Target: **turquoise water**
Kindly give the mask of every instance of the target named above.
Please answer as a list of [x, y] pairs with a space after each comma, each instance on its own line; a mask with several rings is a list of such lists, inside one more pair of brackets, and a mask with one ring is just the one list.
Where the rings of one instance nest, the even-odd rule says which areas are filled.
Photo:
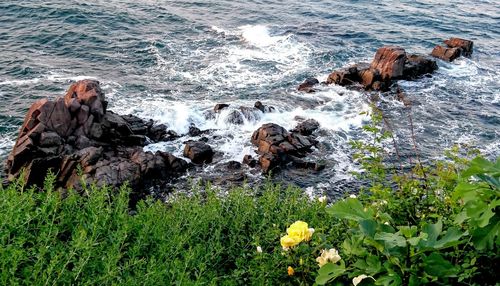
[[[467, 3], [450, 3], [446, 1], [168, 1], [72, 1], [15, 1], [5, 0], [0, 3], [0, 159], [4, 160], [15, 140], [17, 131], [30, 104], [38, 98], [62, 96], [71, 82], [83, 78], [95, 78], [102, 82], [112, 110], [123, 113], [131, 113], [163, 123], [179, 133], [186, 132], [190, 124], [213, 129], [217, 138], [210, 143], [220, 152], [219, 163], [239, 159], [254, 151], [249, 139], [252, 132], [263, 123], [272, 121], [291, 129], [297, 122], [297, 116], [316, 118], [321, 124], [320, 139], [323, 143], [312, 158], [327, 161], [327, 169], [322, 174], [284, 173], [281, 178], [312, 188], [329, 190], [340, 180], [348, 180], [350, 171], [357, 168], [351, 164], [348, 140], [364, 136], [358, 128], [367, 118], [358, 114], [369, 106], [366, 94], [337, 87], [325, 87], [315, 94], [302, 94], [295, 91], [296, 86], [308, 76], [324, 79], [333, 69], [361, 61], [369, 61], [378, 47], [389, 44], [403, 46], [408, 52], [429, 53], [434, 45], [453, 35], [475, 41], [474, 57], [450, 63], [438, 62], [440, 68], [434, 76], [416, 81], [400, 83], [413, 105], [411, 111], [419, 148], [426, 159], [438, 158], [444, 149], [458, 143], [476, 146], [492, 157], [500, 155], [500, 6], [497, 1], [471, 1]], [[227, 123], [226, 113], [214, 119], [205, 119], [204, 112], [220, 102], [251, 106], [257, 100], [276, 107], [278, 112], [254, 118], [241, 125]], [[395, 126], [397, 137], [403, 149], [411, 150], [408, 111], [393, 96], [382, 96], [379, 103]], [[185, 137], [172, 143], [149, 146], [150, 150], [161, 149], [180, 154]], [[213, 172], [210, 166], [205, 172]]]

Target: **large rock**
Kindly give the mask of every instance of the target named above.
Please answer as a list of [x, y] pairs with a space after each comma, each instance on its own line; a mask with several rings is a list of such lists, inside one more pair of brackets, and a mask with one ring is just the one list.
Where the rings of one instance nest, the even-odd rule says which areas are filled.
[[403, 78], [407, 80], [415, 79], [419, 77], [424, 75], [433, 73], [438, 67], [436, 61], [426, 56], [412, 54], [412, 55], [408, 56], [404, 66], [403, 74]]
[[199, 141], [188, 141], [185, 146], [183, 154], [185, 157], [189, 158], [192, 162], [196, 164], [211, 163], [213, 158], [214, 153], [211, 147], [207, 144], [203, 142]]
[[472, 55], [473, 51], [473, 41], [468, 40], [459, 38], [451, 38], [449, 39], [444, 41], [444, 42], [448, 47], [452, 48], [456, 48], [460, 49], [460, 52], [462, 56], [470, 57]]
[[404, 49], [400, 47], [392, 46], [385, 46], [378, 49], [372, 62], [370, 68], [378, 70], [383, 80], [389, 80], [396, 79], [402, 76], [403, 74], [404, 65], [406, 60], [406, 53]]
[[[60, 97], [52, 101], [45, 99], [35, 102], [27, 113], [15, 145], [6, 162], [6, 172], [10, 181], [23, 174], [28, 185], [41, 185], [46, 174], [50, 168], [57, 177], [57, 182], [60, 186], [80, 188], [81, 176], [85, 177], [87, 181], [114, 186], [119, 186], [126, 182], [135, 188], [141, 190], [152, 181], [166, 181], [187, 169], [187, 162], [167, 153], [158, 153], [144, 152], [142, 148], [147, 140], [146, 135], [159, 139], [152, 121], [146, 121], [133, 116], [122, 116], [106, 110], [107, 103], [98, 82], [93, 80], [84, 80], [72, 84], [64, 98]], [[166, 130], [165, 126], [159, 128]]]
[[459, 57], [461, 53], [459, 48], [448, 48], [438, 45], [436, 45], [431, 54], [433, 56], [440, 59], [450, 62], [454, 60]]
[[447, 47], [445, 47], [438, 45], [434, 48], [431, 54], [433, 56], [449, 62], [450, 62], [461, 56], [470, 57], [473, 51], [473, 42], [469, 40], [458, 38], [451, 38], [444, 41]]
[[[269, 123], [263, 125], [254, 132], [251, 139], [252, 144], [258, 147], [257, 152], [260, 155], [259, 162], [263, 172], [266, 173], [276, 168], [287, 164], [293, 161], [293, 157], [304, 157], [311, 152], [311, 148], [317, 144], [317, 142], [313, 137], [301, 135], [297, 129], [290, 132], [278, 125], [273, 123]], [[245, 157], [245, 161], [250, 165], [252, 158], [250, 157]], [[311, 132], [310, 128], [306, 133]], [[314, 125], [311, 121], [310, 123]]]

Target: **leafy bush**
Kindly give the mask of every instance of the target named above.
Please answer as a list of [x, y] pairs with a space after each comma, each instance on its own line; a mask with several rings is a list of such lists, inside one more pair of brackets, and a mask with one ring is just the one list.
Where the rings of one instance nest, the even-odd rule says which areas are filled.
[[337, 263], [327, 263], [318, 271], [317, 284], [344, 283], [379, 285], [421, 285], [425, 284], [448, 285], [496, 285], [498, 278], [496, 272], [500, 259], [498, 248], [500, 241], [500, 157], [495, 164], [477, 156], [472, 162], [457, 155], [458, 151], [448, 153], [454, 161], [437, 162], [433, 168], [424, 168], [420, 162], [409, 172], [398, 172], [387, 167], [387, 154], [383, 147], [391, 136], [390, 132], [384, 131], [381, 126], [383, 115], [374, 108], [372, 123], [364, 127], [374, 139], [369, 142], [352, 142], [358, 152], [355, 157], [365, 171], [359, 176], [370, 181], [370, 187], [363, 190], [358, 198], [349, 198], [337, 202], [326, 210], [333, 218], [344, 220], [347, 229], [345, 239], [339, 246], [342, 259]]

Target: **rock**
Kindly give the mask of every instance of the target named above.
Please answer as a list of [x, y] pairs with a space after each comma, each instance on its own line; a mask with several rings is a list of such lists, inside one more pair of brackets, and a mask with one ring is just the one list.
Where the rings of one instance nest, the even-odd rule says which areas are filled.
[[328, 76], [326, 83], [329, 84], [335, 84], [343, 86], [355, 84], [355, 83], [359, 82], [359, 78], [357, 66], [350, 66], [352, 67], [343, 68], [335, 71]]
[[459, 48], [446, 48], [442, 46], [438, 45], [436, 45], [431, 54], [433, 56], [440, 59], [450, 62], [454, 60], [460, 56], [461, 52]]
[[243, 163], [247, 165], [252, 168], [256, 166], [258, 162], [250, 155], [245, 155], [243, 158]]
[[241, 169], [241, 163], [236, 161], [230, 161], [226, 163], [226, 169], [229, 170], [237, 170]]
[[188, 158], [194, 163], [196, 164], [211, 163], [213, 158], [214, 153], [211, 147], [207, 144], [203, 142], [195, 141], [187, 141], [184, 150], [183, 155]]
[[58, 146], [62, 144], [62, 140], [60, 136], [55, 132], [45, 132], [41, 134], [40, 139], [40, 143], [39, 141], [40, 146], [46, 147], [49, 146]]
[[456, 48], [460, 49], [460, 55], [462, 56], [469, 57], [472, 55], [473, 51], [473, 42], [469, 40], [458, 38], [451, 38], [449, 39], [444, 41], [444, 42], [448, 47], [452, 48]]
[[403, 74], [403, 78], [407, 80], [412, 80], [424, 75], [433, 73], [438, 67], [436, 61], [429, 58], [429, 57], [418, 55], [413, 54], [408, 56], [404, 66]]
[[[272, 106], [267, 106], [263, 104], [259, 101], [256, 101], [254, 104], [254, 108], [259, 110], [264, 113], [273, 112], [275, 111], [275, 108]], [[252, 109], [240, 107], [240, 111], [241, 109], [244, 113], [245, 111], [246, 110], [250, 110]], [[254, 115], [253, 113], [253, 116], [249, 116], [252, 118], [256, 117]]]
[[[295, 130], [289, 132], [279, 125], [273, 123], [269, 123], [263, 125], [253, 133], [251, 140], [253, 145], [258, 147], [257, 153], [260, 155], [259, 162], [263, 172], [266, 173], [279, 166], [288, 164], [291, 160], [291, 156], [305, 156], [317, 142], [311, 137], [302, 135]], [[250, 157], [245, 157], [244, 160], [251, 163], [252, 158]], [[310, 126], [313, 130], [314, 121], [309, 121]]]
[[314, 88], [313, 87], [317, 84], [319, 84], [319, 80], [315, 78], [307, 78], [305, 81], [298, 86], [298, 91], [301, 91], [309, 93], [315, 92]]
[[194, 126], [190, 126], [189, 129], [188, 134], [193, 137], [202, 135], [203, 133], [200, 129]]
[[265, 112], [265, 106], [261, 103], [263, 102], [257, 101], [256, 101], [254, 105], [255, 108], [263, 112]]
[[218, 113], [219, 112], [225, 108], [229, 107], [229, 104], [221, 103], [220, 104], [216, 104], [214, 108], [214, 112]]
[[174, 155], [167, 153], [161, 153], [162, 155], [165, 159], [170, 173], [175, 175], [184, 173], [187, 169], [188, 167], [188, 163], [184, 160], [174, 156]]
[[165, 125], [153, 127], [153, 120], [146, 121], [132, 115], [122, 116], [106, 110], [107, 103], [97, 81], [84, 80], [72, 84], [65, 97], [60, 97], [52, 101], [45, 99], [35, 102], [27, 113], [15, 145], [6, 162], [7, 178], [11, 181], [20, 175], [20, 171], [23, 167], [27, 186], [41, 185], [48, 169], [52, 169], [56, 177], [58, 186], [80, 188], [80, 178], [82, 174], [89, 183], [96, 180], [98, 184], [107, 184], [113, 186], [119, 186], [127, 182], [139, 191], [146, 190], [146, 186], [156, 182], [165, 182], [187, 170], [187, 162], [168, 153], [154, 154], [141, 150], [148, 140], [146, 135], [159, 139], [169, 136]]
[[308, 136], [310, 135], [320, 127], [320, 125], [316, 120], [312, 119], [308, 119], [298, 124], [292, 131], [293, 132], [297, 132], [301, 134], [302, 135]]
[[381, 76], [382, 80], [390, 80], [400, 78], [403, 74], [404, 66], [406, 59], [406, 53], [404, 49], [399, 47], [393, 46], [385, 46], [378, 49], [372, 62], [370, 68], [378, 70]]
[[263, 173], [267, 173], [266, 174], [275, 169], [281, 165], [281, 162], [277, 156], [270, 154], [265, 154], [259, 158], [259, 163], [261, 167]]
[[68, 107], [71, 113], [74, 114], [80, 110], [81, 105], [76, 98], [72, 98], [69, 102], [67, 107]]

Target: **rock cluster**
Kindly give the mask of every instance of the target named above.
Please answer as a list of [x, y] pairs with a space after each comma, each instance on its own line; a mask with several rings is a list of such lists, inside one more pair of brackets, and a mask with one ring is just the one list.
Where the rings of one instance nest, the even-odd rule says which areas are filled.
[[[325, 84], [334, 84], [344, 86], [360, 86], [367, 90], [374, 90], [387, 91], [394, 80], [413, 80], [424, 75], [433, 73], [438, 67], [436, 61], [427, 56], [423, 55], [412, 54], [408, 55], [403, 48], [395, 46], [385, 46], [378, 49], [371, 63], [360, 63], [333, 71], [328, 77]], [[472, 41], [456, 38], [452, 38], [444, 41], [448, 48], [437, 45], [430, 55], [450, 62], [460, 56], [470, 56], [472, 53], [473, 45]], [[314, 91], [314, 84], [320, 83], [315, 79], [308, 79], [298, 87], [298, 91], [310, 92]]]
[[138, 187], [156, 180], [165, 181], [185, 171], [188, 166], [187, 162], [168, 153], [160, 152], [154, 153], [144, 152], [142, 147], [149, 141], [169, 140], [171, 134], [167, 133], [166, 126], [154, 126], [152, 121], [146, 121], [134, 116], [121, 116], [107, 110], [107, 102], [98, 82], [93, 80], [83, 80], [72, 84], [66, 95], [53, 100], [43, 99], [34, 103], [27, 113], [15, 145], [7, 160], [6, 173], [10, 181], [23, 174], [28, 185], [41, 185], [49, 168], [56, 175], [58, 186], [79, 188], [82, 174], [90, 181], [117, 187], [127, 182], [133, 187]]
[[[253, 133], [251, 140], [252, 144], [258, 147], [257, 153], [259, 154], [258, 162], [264, 174], [278, 167], [290, 164], [299, 167], [306, 168], [321, 169], [314, 163], [305, 162], [301, 159], [311, 152], [311, 148], [318, 143], [311, 135], [319, 126], [318, 122], [311, 120], [302, 123], [291, 131], [287, 131], [285, 128], [273, 123], [264, 124]], [[253, 158], [245, 155], [244, 163], [251, 165], [255, 165], [256, 163]]]
[[461, 56], [470, 57], [473, 51], [473, 41], [457, 38], [451, 38], [443, 42], [448, 47], [444, 47], [440, 45], [436, 45], [431, 54], [435, 57], [439, 58], [446, 61], [450, 62]]

